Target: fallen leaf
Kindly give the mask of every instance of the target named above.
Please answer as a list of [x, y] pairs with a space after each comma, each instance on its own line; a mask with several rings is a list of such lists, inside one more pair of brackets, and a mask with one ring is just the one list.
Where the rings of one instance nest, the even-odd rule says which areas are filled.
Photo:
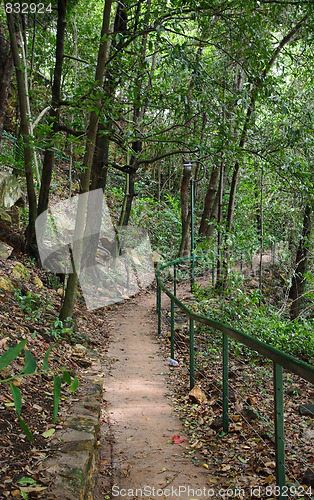
[[52, 428], [48, 430], [43, 433], [42, 432], [42, 436], [45, 438], [48, 438], [53, 436], [55, 432], [55, 428]]
[[171, 443], [174, 444], [180, 444], [186, 440], [182, 438], [181, 439], [179, 435], [174, 435], [173, 437], [169, 438], [169, 441], [173, 442]]

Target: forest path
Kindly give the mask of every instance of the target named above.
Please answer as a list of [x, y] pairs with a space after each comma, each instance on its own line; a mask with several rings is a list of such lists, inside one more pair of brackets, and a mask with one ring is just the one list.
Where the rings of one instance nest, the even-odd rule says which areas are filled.
[[[201, 462], [197, 465], [192, 462], [192, 456], [188, 454], [190, 450], [182, 423], [173, 413], [173, 407], [167, 395], [166, 377], [169, 369], [160, 351], [160, 343], [156, 337], [157, 319], [155, 312], [155, 294], [150, 291], [134, 297], [123, 304], [113, 306], [108, 323], [111, 340], [106, 357], [104, 396], [107, 403], [103, 416], [100, 453], [94, 500], [117, 498], [135, 499], [140, 498], [179, 498], [186, 500], [197, 498], [208, 498], [208, 495], [200, 495], [200, 490], [210, 488], [208, 471], [202, 467]], [[175, 434], [186, 440], [180, 444], [169, 444], [167, 440]]]

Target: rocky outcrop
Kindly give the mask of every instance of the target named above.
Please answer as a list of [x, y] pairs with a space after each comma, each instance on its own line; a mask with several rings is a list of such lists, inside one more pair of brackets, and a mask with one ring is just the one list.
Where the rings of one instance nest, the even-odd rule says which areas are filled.
[[0, 207], [9, 208], [16, 204], [20, 200], [22, 199], [22, 192], [20, 186], [19, 180], [12, 174], [8, 172], [0, 172]]

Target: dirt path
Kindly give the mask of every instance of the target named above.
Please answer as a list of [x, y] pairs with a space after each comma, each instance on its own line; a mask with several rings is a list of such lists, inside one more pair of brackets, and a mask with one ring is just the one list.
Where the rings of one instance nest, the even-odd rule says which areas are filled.
[[169, 437], [176, 435], [186, 439], [181, 421], [173, 413], [171, 402], [167, 397], [166, 375], [169, 369], [160, 352], [158, 342], [155, 336], [157, 326], [156, 315], [152, 312], [155, 305], [155, 294], [147, 293], [129, 300], [126, 304], [114, 307], [110, 317], [110, 331], [112, 339], [107, 355], [110, 366], [105, 381], [105, 397], [108, 403], [104, 417], [99, 465], [100, 470], [94, 500], [101, 500], [115, 498], [160, 498], [180, 498], [185, 500], [199, 498], [208, 498], [208, 495], [200, 494], [201, 490], [208, 489], [208, 472], [200, 465], [195, 465], [188, 454], [189, 448], [187, 441], [180, 444], [168, 444]]

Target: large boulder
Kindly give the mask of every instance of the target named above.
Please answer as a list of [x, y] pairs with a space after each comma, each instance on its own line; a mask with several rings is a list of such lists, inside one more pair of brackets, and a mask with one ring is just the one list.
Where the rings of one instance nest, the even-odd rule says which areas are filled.
[[12, 174], [8, 172], [0, 172], [0, 207], [9, 208], [11, 207], [23, 197], [19, 181], [17, 177]]
[[0, 209], [0, 222], [1, 226], [10, 226], [12, 221], [11, 216], [7, 213], [5, 209], [1, 208]]
[[29, 272], [28, 270], [22, 263], [18, 262], [14, 267], [12, 271], [12, 276], [17, 279], [21, 280], [28, 280], [29, 278]]
[[3, 259], [8, 259], [9, 255], [10, 256], [14, 249], [9, 245], [5, 243], [0, 241], [0, 258]]
[[7, 277], [2, 275], [0, 275], [0, 290], [13, 293], [15, 291], [15, 287], [13, 282]]

